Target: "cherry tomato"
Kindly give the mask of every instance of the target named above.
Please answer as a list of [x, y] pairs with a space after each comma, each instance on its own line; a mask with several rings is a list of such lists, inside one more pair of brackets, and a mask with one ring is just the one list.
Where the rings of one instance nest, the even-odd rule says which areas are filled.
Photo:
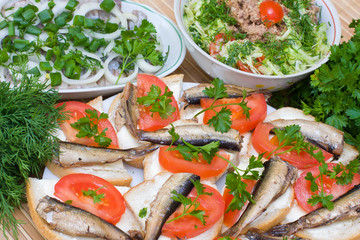
[[[318, 205], [313, 206], [307, 203], [308, 199], [314, 194], [310, 189], [311, 182], [305, 179], [305, 177], [308, 172], [311, 172], [314, 177], [319, 176], [320, 172], [318, 167], [311, 167], [313, 168], [306, 169], [300, 176], [297, 180], [294, 187], [296, 199], [301, 208], [303, 208], [306, 212], [310, 212], [322, 206], [320, 202]], [[360, 183], [360, 174], [356, 173], [352, 182], [353, 183], [344, 186], [336, 184], [336, 179], [331, 179], [327, 176], [323, 176], [323, 184], [324, 190], [327, 195], [332, 194], [334, 198], [332, 199], [334, 200], [342, 195], [351, 189], [356, 185]], [[329, 163], [327, 168], [330, 170], [337, 164], [333, 163]], [[322, 184], [319, 177], [316, 181], [317, 185], [319, 186]]]
[[[172, 95], [171, 100], [172, 100], [170, 104], [175, 108], [175, 112], [171, 113], [173, 114], [167, 118], [162, 119], [159, 114], [160, 113], [155, 112], [155, 113], [150, 112], [151, 106], [147, 107], [143, 105], [139, 105], [139, 112], [140, 118], [138, 123], [139, 129], [146, 131], [154, 131], [162, 128], [166, 126], [172, 122], [178, 120], [180, 116], [179, 110], [177, 102]], [[163, 95], [165, 91], [166, 84], [162, 80], [157, 77], [153, 75], [143, 74], [137, 74], [137, 84], [138, 92], [137, 96], [139, 97], [146, 96], [149, 91], [151, 86], [154, 85], [159, 86]]]
[[[71, 201], [71, 205], [87, 211], [101, 218], [110, 223], [115, 224], [119, 221], [125, 210], [125, 201], [121, 193], [109, 182], [99, 177], [89, 174], [76, 173], [68, 175], [62, 178], [56, 183], [54, 195], [63, 201]], [[97, 190], [95, 194], [104, 194], [104, 198], [101, 198], [101, 202], [95, 203], [93, 197], [84, 195], [83, 191], [88, 191], [90, 190]]]
[[236, 39], [231, 37], [229, 40], [229, 37], [224, 33], [218, 33], [215, 37], [214, 42], [211, 42], [209, 48], [209, 54], [214, 57], [216, 58], [216, 57], [220, 51], [221, 50], [221, 46], [226, 43], [226, 42], [235, 40]]
[[[242, 214], [244, 210], [245, 210], [248, 203], [248, 200], [243, 207], [242, 209], [238, 210], [231, 211], [225, 212], [224, 217], [223, 224], [229, 227], [233, 226], [238, 220]], [[233, 195], [228, 192], [230, 191], [229, 189], [225, 189], [223, 196], [225, 203], [226, 208], [224, 209], [227, 209], [231, 202], [234, 197]], [[242, 179], [243, 182], [247, 184], [246, 188], [246, 192], [247, 191], [251, 193], [257, 181], [256, 180], [252, 180]]]
[[[231, 128], [238, 130], [241, 134], [249, 131], [255, 128], [257, 124], [265, 119], [267, 112], [267, 106], [265, 98], [263, 94], [257, 93], [258, 94], [253, 94], [245, 98], [247, 105], [250, 109], [250, 118], [247, 120], [245, 114], [243, 114], [242, 109], [239, 105], [230, 105], [226, 106], [232, 111], [231, 119], [232, 123]], [[240, 98], [225, 98], [217, 100], [214, 105], [216, 105], [231, 103], [239, 103], [243, 100]], [[204, 115], [203, 121], [206, 125], [210, 119], [215, 116], [215, 112], [211, 110], [207, 110]], [[202, 98], [200, 104], [203, 109], [210, 107], [213, 101], [212, 99]], [[222, 107], [216, 107], [215, 110], [220, 111]]]
[[[252, 135], [252, 144], [255, 149], [258, 153], [269, 153], [274, 151], [278, 146], [278, 141], [269, 139], [270, 131], [275, 127], [269, 123], [264, 123], [262, 122], [257, 125]], [[291, 164], [300, 169], [304, 169], [315, 166], [319, 165], [319, 162], [307, 153], [302, 150], [299, 154], [295, 151], [291, 151], [289, 152], [277, 155], [278, 156], [285, 161], [289, 162]], [[323, 153], [325, 157], [325, 161], [326, 161], [333, 156], [329, 153], [322, 149], [320, 149]], [[275, 154], [285, 151], [290, 147], [285, 147], [276, 151]], [[268, 158], [270, 157], [268, 154], [263, 155]]]
[[[228, 165], [228, 162], [221, 158], [217, 156], [213, 158], [210, 164], [205, 161], [201, 155], [199, 156], [199, 160], [188, 161], [183, 158], [181, 154], [177, 150], [171, 151], [166, 151], [168, 147], [164, 146], [165, 147], [160, 147], [159, 154], [159, 162], [162, 167], [171, 172], [175, 173], [179, 173], [184, 172], [193, 173], [203, 178], [207, 178], [217, 176], [223, 173], [226, 169]], [[223, 151], [219, 151], [218, 154], [225, 158], [229, 159], [229, 156]]]
[[269, 0], [264, 0], [266, 1], [261, 2], [259, 6], [261, 19], [264, 23], [266, 27], [270, 27], [272, 24], [280, 22], [283, 18], [284, 14], [283, 8], [281, 6], [278, 2]]
[[[99, 144], [95, 142], [94, 137], [88, 138], [90, 137], [85, 137], [79, 138], [75, 136], [80, 132], [78, 130], [73, 128], [70, 124], [77, 122], [81, 118], [88, 116], [88, 115], [85, 111], [86, 109], [95, 110], [94, 108], [89, 105], [85, 103], [74, 101], [69, 101], [57, 104], [56, 108], [65, 104], [63, 112], [71, 117], [64, 122], [60, 124], [60, 126], [66, 137], [68, 141], [86, 145], [91, 146], [99, 146]], [[99, 133], [106, 129], [105, 134], [106, 132], [106, 137], [110, 138], [112, 142], [108, 148], [118, 148], [118, 140], [116, 132], [114, 128], [108, 119], [100, 119], [97, 124]], [[100, 112], [97, 111], [99, 116]]]
[[[197, 200], [200, 204], [198, 210], [205, 211], [205, 225], [197, 218], [191, 215], [187, 215], [171, 222], [165, 223], [162, 229], [162, 234], [167, 237], [175, 239], [179, 238], [182, 239], [188, 239], [197, 236], [211, 228], [212, 226], [220, 220], [223, 215], [225, 207], [224, 201], [221, 195], [217, 190], [210, 186], [204, 184], [205, 192], [212, 193], [212, 195], [199, 195]], [[169, 217], [169, 221], [170, 220], [182, 214], [183, 210], [183, 204]], [[195, 188], [189, 193], [188, 197], [192, 199], [192, 200], [196, 198], [197, 192]]]

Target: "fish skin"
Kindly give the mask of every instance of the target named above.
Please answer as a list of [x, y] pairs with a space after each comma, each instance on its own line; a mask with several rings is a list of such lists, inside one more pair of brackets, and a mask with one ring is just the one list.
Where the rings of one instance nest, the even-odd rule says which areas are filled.
[[[203, 92], [206, 88], [213, 87], [213, 85], [211, 84], [203, 83], [205, 84], [200, 84], [191, 88], [184, 90], [184, 93], [182, 97], [182, 101], [187, 102], [187, 104], [191, 105], [200, 104], [201, 97], [202, 98], [210, 98]], [[224, 85], [229, 96], [229, 98], [234, 98], [243, 97], [243, 91], [246, 90], [246, 95], [248, 96], [255, 93], [263, 93], [267, 100], [270, 96], [272, 94], [268, 91], [249, 88], [241, 87], [234, 85]]]
[[344, 133], [341, 131], [329, 125], [325, 124], [321, 122], [317, 122], [301, 119], [294, 119], [288, 120], [281, 119], [268, 122], [273, 125], [277, 128], [284, 128], [285, 126], [296, 125], [300, 126], [300, 132], [305, 136], [308, 141], [313, 143], [316, 145], [337, 156], [341, 155], [343, 150], [344, 142]]
[[255, 203], [250, 202], [248, 206], [238, 221], [233, 226], [223, 233], [222, 232], [221, 236], [230, 236], [237, 237], [242, 234], [246, 233], [248, 225], [252, 222], [264, 212], [271, 202], [272, 202], [284, 193], [287, 189], [290, 186], [294, 183], [297, 177], [297, 170], [295, 167], [288, 163], [279, 159], [271, 159], [263, 164], [265, 168], [261, 178], [255, 187], [253, 196]]
[[114, 149], [88, 146], [80, 144], [60, 141], [60, 152], [58, 157], [54, 159], [54, 162], [58, 164], [62, 167], [67, 167], [82, 166], [103, 163], [109, 163], [114, 162], [120, 160], [129, 160], [138, 158], [142, 157], [158, 148], [158, 146], [152, 144], [135, 148], [123, 150], [119, 149]]
[[121, 98], [121, 102], [120, 106], [124, 111], [125, 125], [128, 129], [131, 134], [135, 137], [137, 137], [137, 124], [139, 117], [139, 110], [137, 100], [137, 89], [135, 85], [131, 83], [127, 83], [124, 89], [123, 94]]
[[[284, 238], [282, 237], [276, 237], [263, 234], [258, 233], [253, 231], [248, 231], [246, 235], [247, 239], [250, 240], [284, 240]], [[291, 238], [291, 240], [308, 240], [303, 238], [293, 237], [295, 238]]]
[[155, 199], [150, 206], [151, 211], [149, 217], [146, 221], [145, 228], [145, 240], [153, 240], [158, 239], [161, 234], [162, 227], [170, 216], [177, 208], [181, 203], [176, 201], [171, 198], [173, 195], [172, 191], [174, 190], [178, 193], [187, 196], [190, 192], [194, 186], [190, 179], [199, 181], [200, 177], [194, 174], [188, 173], [176, 173], [171, 176], [164, 184], [157, 195]]
[[[242, 146], [242, 137], [237, 130], [231, 129], [226, 133], [221, 133], [214, 130], [214, 128], [207, 125], [201, 124], [192, 124], [190, 125], [180, 125], [175, 127], [175, 131], [180, 135], [180, 139], [174, 143], [176, 145], [182, 143], [181, 138], [182, 138], [187, 142], [196, 146], [202, 146], [215, 141], [221, 142], [219, 148], [240, 151]], [[169, 129], [166, 128], [150, 132], [138, 130], [138, 135], [141, 141], [147, 141], [158, 144], [166, 145], [170, 145], [172, 141], [172, 136], [168, 132]]]
[[313, 228], [318, 227], [335, 222], [335, 221], [340, 220], [346, 219], [354, 217], [360, 217], [360, 183], [352, 189], [334, 201], [334, 210], [329, 210], [323, 207], [315, 210], [301, 217], [297, 220], [293, 222], [286, 224], [275, 226], [267, 232], [271, 235], [280, 237], [292, 235], [299, 231], [303, 229]]
[[36, 209], [37, 212], [40, 216], [48, 225], [51, 229], [73, 236], [80, 236], [91, 237], [110, 240], [131, 240], [131, 237], [120, 229], [113, 225], [87, 211], [81, 209], [64, 203], [54, 198], [46, 196], [40, 200]]

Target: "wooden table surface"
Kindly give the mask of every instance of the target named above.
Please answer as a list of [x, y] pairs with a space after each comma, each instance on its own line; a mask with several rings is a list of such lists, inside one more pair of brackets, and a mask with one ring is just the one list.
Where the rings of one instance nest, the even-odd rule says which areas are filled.
[[[342, 41], [347, 41], [352, 36], [353, 32], [348, 26], [352, 20], [360, 18], [360, 0], [332, 0], [338, 12], [342, 26]], [[18, 239], [23, 240], [27, 239], [42, 240], [43, 238], [38, 232], [33, 224], [26, 205], [25, 203], [21, 209], [16, 209], [14, 214], [17, 219], [23, 221], [23, 224], [18, 227], [19, 233]], [[190, 82], [207, 82], [211, 80], [209, 76], [199, 68], [190, 55], [187, 53], [184, 61], [180, 67], [174, 73], [183, 73], [185, 76], [183, 81]], [[175, 22], [175, 19], [173, 11], [173, 0], [133, 0], [133, 1], [145, 4], [152, 7], [159, 12], [167, 16]], [[5, 238], [0, 232], [0, 240], [5, 240]], [[15, 239], [9, 233], [8, 234], [8, 239]]]

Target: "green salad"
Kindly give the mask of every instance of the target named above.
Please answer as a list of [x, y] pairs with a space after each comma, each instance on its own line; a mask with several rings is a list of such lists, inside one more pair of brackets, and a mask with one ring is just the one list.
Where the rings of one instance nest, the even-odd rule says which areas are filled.
[[246, 2], [213, 0], [189, 0], [184, 7], [184, 23], [194, 42], [213, 57], [225, 64], [243, 71], [266, 75], [274, 75], [279, 76], [297, 73], [308, 69], [320, 61], [328, 54], [330, 47], [328, 43], [326, 32], [328, 27], [326, 23], [319, 23], [320, 8], [307, 0], [294, 0], [268, 1], [250, 0]]

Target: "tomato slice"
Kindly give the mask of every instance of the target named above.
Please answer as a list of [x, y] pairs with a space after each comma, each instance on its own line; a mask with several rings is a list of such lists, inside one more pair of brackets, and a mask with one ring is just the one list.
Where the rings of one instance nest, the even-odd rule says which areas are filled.
[[[125, 201], [121, 193], [109, 182], [99, 177], [89, 174], [76, 173], [68, 175], [62, 178], [56, 183], [54, 195], [63, 201], [72, 201], [71, 205], [87, 211], [101, 218], [110, 223], [115, 224], [119, 221], [125, 210]], [[104, 194], [104, 198], [101, 198], [100, 202], [94, 204], [94, 199], [90, 196], [85, 196], [82, 191], [97, 190], [96, 194]]]
[[[180, 119], [180, 115], [178, 106], [177, 102], [173, 96], [171, 98], [171, 105], [176, 108], [175, 112], [172, 115], [165, 119], [162, 119], [159, 114], [160, 113], [155, 112], [155, 113], [150, 112], [151, 106], [147, 107], [143, 105], [139, 105], [139, 110], [140, 118], [138, 123], [139, 129], [146, 131], [154, 131], [160, 129], [177, 120]], [[162, 80], [157, 77], [153, 75], [143, 74], [137, 74], [137, 84], [138, 92], [137, 97], [141, 97], [146, 96], [149, 91], [151, 86], [154, 85], [159, 86], [161, 90], [162, 95], [165, 91], [166, 84]]]
[[[252, 135], [251, 141], [254, 148], [258, 153], [268, 153], [263, 156], [270, 158], [269, 153], [272, 152], [278, 147], [275, 140], [269, 140], [270, 131], [275, 127], [271, 124], [262, 122], [257, 125]], [[304, 169], [315, 166], [319, 166], [319, 162], [315, 159], [309, 154], [303, 151], [302, 150], [299, 154], [295, 151], [291, 151], [289, 152], [277, 155], [278, 156], [285, 161], [289, 162], [291, 164], [300, 169]], [[322, 149], [320, 149], [323, 153], [325, 157], [325, 162], [333, 156], [329, 153]], [[274, 154], [280, 153], [287, 150], [289, 148], [285, 147], [276, 151]]]
[[[181, 172], [193, 173], [203, 178], [208, 178], [220, 175], [227, 169], [228, 162], [221, 158], [217, 156], [213, 158], [210, 164], [205, 161], [201, 155], [199, 157], [199, 161], [196, 160], [190, 161], [185, 160], [180, 153], [176, 150], [170, 151], [166, 151], [168, 147], [164, 146], [160, 147], [159, 154], [159, 161], [160, 165], [170, 172], [175, 173], [183, 173]], [[225, 158], [229, 159], [229, 156], [223, 151], [219, 151], [218, 154]]]
[[[186, 239], [191, 238], [197, 236], [211, 228], [222, 217], [225, 208], [225, 204], [223, 199], [221, 195], [217, 190], [210, 186], [204, 184], [205, 192], [212, 193], [212, 195], [199, 195], [197, 200], [200, 205], [198, 209], [199, 210], [205, 211], [205, 220], [206, 224], [204, 226], [199, 219], [193, 216], [187, 215], [169, 223], [165, 223], [162, 229], [162, 234], [167, 237], [177, 239]], [[170, 220], [182, 214], [183, 210], [183, 204], [169, 217], [169, 221]], [[194, 187], [188, 196], [192, 200], [196, 198], [197, 192]]]
[[283, 19], [284, 13], [283, 9], [279, 3], [275, 1], [267, 0], [262, 2], [261, 2], [259, 6], [261, 19], [264, 23], [266, 27], [270, 27], [272, 24], [280, 22]]
[[[234, 225], [238, 220], [246, 208], [248, 201], [247, 201], [241, 210], [237, 210], [225, 212], [224, 217], [223, 224], [228, 227], [230, 227]], [[226, 208], [224, 209], [227, 209], [234, 197], [233, 195], [229, 193], [230, 191], [229, 189], [225, 189], [223, 196], [225, 203]], [[246, 192], [247, 191], [251, 193], [257, 181], [255, 180], [242, 179], [243, 182], [247, 184], [246, 188]]]
[[[307, 203], [308, 199], [315, 193], [310, 190], [310, 185], [311, 185], [310, 181], [306, 180], [305, 181], [305, 177], [309, 171], [315, 177], [319, 176], [320, 172], [318, 167], [313, 167], [304, 171], [297, 180], [294, 187], [296, 200], [298, 201], [299, 206], [305, 210], [306, 212], [310, 212], [321, 207], [321, 203], [317, 204], [318, 205], [313, 206]], [[356, 173], [353, 180], [351, 184], [345, 185], [340, 185], [336, 184], [336, 179], [331, 179], [327, 176], [323, 176], [323, 182], [324, 190], [327, 195], [332, 194], [334, 198], [332, 199], [334, 200], [342, 195], [351, 189], [356, 185], [360, 183], [360, 174]], [[328, 169], [332, 169], [336, 164], [334, 163], [328, 163]], [[319, 177], [316, 181], [319, 187], [321, 183]]]
[[[88, 137], [78, 138], [76, 135], [80, 132], [72, 127], [71, 128], [71, 124], [77, 122], [81, 118], [88, 116], [88, 114], [84, 111], [87, 109], [94, 110], [96, 109], [87, 104], [76, 101], [69, 101], [57, 104], [56, 107], [60, 106], [65, 105], [64, 107], [63, 114], [67, 114], [71, 117], [69, 119], [60, 124], [60, 126], [66, 137], [68, 141], [86, 145], [90, 146], [94, 146], [98, 147], [100, 145], [94, 141], [94, 137]], [[105, 133], [107, 137], [111, 139], [111, 143], [109, 148], [118, 148], [118, 140], [116, 132], [114, 128], [108, 119], [100, 119], [97, 124], [99, 133], [106, 129]], [[96, 110], [99, 116], [100, 112]]]
[[[232, 123], [231, 128], [235, 129], [239, 131], [239, 133], [244, 133], [249, 131], [255, 128], [257, 124], [265, 119], [267, 112], [267, 106], [265, 98], [262, 93], [256, 93], [258, 94], [253, 94], [245, 98], [247, 105], [250, 109], [250, 118], [246, 120], [246, 116], [243, 113], [242, 108], [238, 105], [230, 105], [226, 107], [232, 111], [231, 119]], [[215, 101], [214, 105], [226, 104], [231, 103], [239, 103], [243, 100], [240, 98], [224, 98]], [[211, 106], [214, 99], [202, 98], [200, 103], [202, 108], [205, 109]], [[204, 115], [203, 121], [206, 125], [210, 119], [215, 116], [215, 112], [211, 110], [207, 110]], [[220, 111], [222, 107], [216, 107], [215, 110]]]
[[216, 57], [219, 53], [221, 50], [221, 46], [225, 43], [229, 41], [232, 41], [236, 39], [231, 37], [229, 40], [229, 36], [228, 36], [224, 33], [219, 33], [215, 36], [214, 41], [215, 42], [211, 42], [209, 46], [209, 54], [214, 57], [216, 58]]
[[249, 67], [246, 63], [245, 65], [242, 61], [237, 61], [236, 66], [237, 64], [238, 69], [245, 72], [253, 73], [253, 72]]

